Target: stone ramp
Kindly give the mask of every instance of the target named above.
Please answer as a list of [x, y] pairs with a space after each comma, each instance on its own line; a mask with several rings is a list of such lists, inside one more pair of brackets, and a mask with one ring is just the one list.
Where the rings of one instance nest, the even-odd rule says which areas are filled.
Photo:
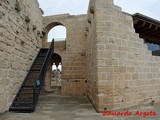
[[[8, 112], [4, 114], [4, 115], [0, 117], [0, 120], [160, 120], [160, 116], [158, 115], [155, 117], [136, 117], [132, 116], [128, 118], [126, 117], [119, 117], [107, 116], [103, 117], [102, 114], [103, 113], [96, 113], [96, 112], [91, 104], [88, 99], [84, 96], [73, 96], [75, 97], [67, 96], [62, 96], [50, 94], [46, 95], [42, 95], [39, 99], [39, 103], [38, 101], [37, 107], [34, 113], [12, 113]], [[153, 107], [141, 108], [141, 110], [156, 110], [157, 113], [160, 113], [160, 107], [156, 106], [156, 108]]]

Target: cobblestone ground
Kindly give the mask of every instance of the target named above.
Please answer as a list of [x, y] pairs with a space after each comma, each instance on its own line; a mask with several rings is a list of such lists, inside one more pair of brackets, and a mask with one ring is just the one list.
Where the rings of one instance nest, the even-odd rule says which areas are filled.
[[[140, 111], [156, 111], [157, 115], [154, 117], [136, 117], [133, 115], [132, 115], [129, 117], [125, 117], [107, 116], [103, 116], [102, 113], [96, 113], [94, 109], [86, 97], [65, 97], [53, 95], [50, 94], [50, 95], [41, 96], [38, 103], [36, 110], [34, 113], [15, 113], [7, 112], [4, 114], [0, 116], [0, 120], [160, 120], [160, 105], [157, 105], [146, 107], [137, 110], [139, 110]], [[132, 113], [134, 113], [136, 110], [132, 110]]]

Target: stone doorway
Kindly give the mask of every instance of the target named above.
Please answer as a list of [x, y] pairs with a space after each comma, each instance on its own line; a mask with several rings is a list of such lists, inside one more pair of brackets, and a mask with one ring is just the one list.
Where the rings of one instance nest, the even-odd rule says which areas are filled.
[[60, 55], [56, 53], [53, 53], [51, 63], [52, 63], [51, 76], [51, 87], [53, 90], [55, 94], [60, 94], [61, 93], [61, 89], [62, 75], [62, 60]]

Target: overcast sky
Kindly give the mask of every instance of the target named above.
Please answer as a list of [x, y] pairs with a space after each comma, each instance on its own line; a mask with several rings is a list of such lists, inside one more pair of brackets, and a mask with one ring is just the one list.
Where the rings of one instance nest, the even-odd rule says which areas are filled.
[[[44, 16], [59, 14], [70, 13], [71, 15], [86, 14], [87, 12], [89, 1], [90, 0], [38, 0], [40, 5], [40, 8], [42, 8], [44, 12]], [[121, 7], [123, 11], [127, 12], [128, 13], [133, 14], [137, 12], [138, 12], [147, 16], [151, 17], [155, 19], [160, 20], [160, 11], [159, 13], [160, 0], [114, 0], [115, 5], [117, 5]]]
[[[40, 7], [44, 10], [45, 16], [47, 15], [51, 15], [60, 14], [69, 13], [73, 15], [82, 14], [86, 14], [88, 8], [89, 0], [38, 0], [40, 4]], [[114, 0], [114, 3], [119, 6], [122, 7], [122, 10], [131, 14], [138, 12], [148, 16], [152, 17], [156, 19], [160, 19], [160, 11], [159, 13], [160, 0], [126, 0]]]

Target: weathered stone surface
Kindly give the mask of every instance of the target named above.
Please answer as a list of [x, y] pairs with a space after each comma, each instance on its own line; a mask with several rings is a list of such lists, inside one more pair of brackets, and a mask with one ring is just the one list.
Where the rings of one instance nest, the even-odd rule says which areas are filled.
[[[151, 52], [147, 48], [147, 47], [135, 32], [133, 26], [133, 22], [132, 17], [122, 12], [120, 8], [116, 6], [112, 5], [113, 0], [100, 0], [94, 0], [90, 2], [89, 11], [93, 6], [95, 11], [94, 16], [88, 12], [88, 18], [91, 18], [91, 25], [87, 24], [89, 28], [87, 36], [87, 70], [87, 74], [88, 88], [87, 86], [88, 95], [92, 102], [100, 112], [103, 108], [118, 109], [128, 107], [136, 105], [145, 105], [144, 99], [151, 98], [160, 102], [160, 95], [154, 95], [160, 90], [155, 86], [160, 86], [158, 77], [160, 72], [157, 65], [160, 63], [160, 58], [156, 56], [152, 56]], [[112, 103], [106, 102], [108, 101], [108, 97], [112, 99]], [[129, 92], [129, 98], [127, 96]], [[107, 88], [109, 90], [104, 90]], [[155, 88], [154, 90], [151, 88]]]
[[[61, 94], [64, 95], [86, 95], [86, 84], [88, 83], [85, 83], [86, 79], [86, 45], [85, 30], [86, 26], [85, 22], [86, 18], [86, 15], [81, 15], [75, 16], [67, 14], [62, 14], [64, 15], [60, 15], [48, 16], [44, 17], [43, 22], [46, 33], [50, 32], [49, 31], [49, 30], [57, 25], [61, 25], [61, 24], [65, 26], [67, 30], [67, 37], [65, 41], [55, 41], [55, 48], [54, 46], [55, 53], [56, 53], [61, 56], [62, 62], [62, 77]], [[47, 42], [47, 34], [44, 37], [43, 43], [43, 47], [49, 47], [50, 43]], [[48, 81], [47, 78], [48, 78], [46, 75], [46, 81]], [[54, 55], [53, 58], [51, 59], [54, 59]], [[48, 76], [50, 76], [49, 73]], [[50, 72], [49, 70], [48, 73]]]
[[[40, 31], [42, 31], [42, 15], [40, 9], [38, 8], [38, 4], [36, 0], [26, 0], [28, 1], [22, 0], [19, 4], [22, 9], [18, 13], [15, 9], [16, 0], [8, 1], [7, 3], [7, 0], [3, 1], [1, 0], [0, 3], [0, 57], [0, 83], [1, 93], [5, 94], [4, 95], [0, 95], [0, 112], [7, 110], [11, 103], [20, 86], [21, 85], [24, 78], [27, 73], [27, 71], [36, 55], [38, 50], [37, 48], [41, 47], [41, 38], [37, 37], [33, 32], [32, 30], [28, 31], [27, 30], [27, 25], [25, 22], [25, 18], [24, 13], [29, 13], [31, 20], [29, 24], [39, 26], [36, 28]], [[34, 13], [30, 11], [34, 11], [36, 13]], [[33, 59], [29, 61], [30, 58]], [[30, 6], [29, 8], [27, 7]]]

